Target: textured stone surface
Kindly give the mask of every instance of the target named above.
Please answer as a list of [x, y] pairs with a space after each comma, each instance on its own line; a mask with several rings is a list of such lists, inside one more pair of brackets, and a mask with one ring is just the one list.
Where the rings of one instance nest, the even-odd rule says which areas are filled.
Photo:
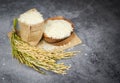
[[[18, 0], [0, 0], [0, 83], [120, 83], [120, 30], [120, 9], [119, 2], [116, 0], [22, 0], [24, 1]], [[61, 15], [66, 17], [67, 18], [72, 20], [76, 26], [75, 29], [76, 32], [83, 41], [83, 44], [80, 45], [70, 49], [68, 50], [80, 50], [81, 52], [74, 57], [70, 59], [66, 60], [62, 60], [67, 64], [71, 64], [72, 68], [69, 70], [67, 75], [61, 76], [63, 75], [58, 75], [51, 72], [47, 72], [47, 75], [42, 75], [32, 69], [27, 67], [24, 65], [20, 64], [17, 60], [12, 58], [11, 53], [11, 49], [9, 41], [7, 37], [7, 33], [11, 30], [12, 24], [12, 19], [19, 16], [19, 14], [20, 14], [31, 8], [37, 8], [43, 15], [44, 13], [44, 18], [47, 18], [53, 16]]]

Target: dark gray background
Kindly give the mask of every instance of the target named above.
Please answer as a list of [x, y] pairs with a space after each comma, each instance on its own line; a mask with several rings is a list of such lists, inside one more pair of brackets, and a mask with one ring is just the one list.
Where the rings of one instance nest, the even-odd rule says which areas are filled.
[[[20, 1], [14, 0], [0, 0], [0, 83], [120, 83], [120, 7], [119, 0], [18, 0]], [[12, 22], [13, 18], [17, 17], [22, 13], [31, 8], [36, 8], [43, 14], [45, 19], [49, 17], [60, 15], [64, 16], [67, 18], [72, 20], [75, 25], [75, 31], [82, 40], [83, 44], [80, 45], [70, 49], [68, 50], [78, 50], [82, 51], [71, 59], [65, 60], [62, 61], [66, 63], [64, 64], [71, 64], [72, 68], [68, 71], [66, 72], [69, 74], [62, 76], [63, 75], [58, 75], [51, 72], [47, 72], [47, 75], [44, 75], [40, 74], [32, 69], [27, 67], [24, 65], [20, 64], [17, 60], [12, 58], [11, 53], [11, 49], [10, 45], [9, 40], [7, 37], [7, 33], [11, 30], [12, 26]]]

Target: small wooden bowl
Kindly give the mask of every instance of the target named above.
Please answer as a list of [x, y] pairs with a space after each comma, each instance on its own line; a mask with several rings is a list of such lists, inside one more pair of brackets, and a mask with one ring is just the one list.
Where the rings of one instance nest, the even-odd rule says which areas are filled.
[[[61, 39], [57, 39], [47, 36], [44, 32], [43, 36], [44, 40], [49, 43], [56, 43], [62, 41], [67, 38], [68, 38], [68, 37]], [[64, 20], [70, 23], [74, 31], [74, 24], [69, 20], [61, 16], [57, 16], [55, 17], [49, 18], [43, 22], [45, 23], [43, 24], [47, 23], [48, 20]], [[69, 37], [72, 35], [73, 31], [72, 31], [70, 36]]]

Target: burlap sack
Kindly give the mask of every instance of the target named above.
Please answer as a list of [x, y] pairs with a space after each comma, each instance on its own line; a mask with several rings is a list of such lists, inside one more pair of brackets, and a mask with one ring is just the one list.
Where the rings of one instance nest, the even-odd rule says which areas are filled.
[[28, 43], [33, 46], [36, 46], [38, 44], [42, 37], [44, 30], [44, 26], [43, 28], [44, 23], [40, 23], [33, 25], [28, 25], [19, 21], [18, 21], [20, 29], [20, 36], [22, 40]]

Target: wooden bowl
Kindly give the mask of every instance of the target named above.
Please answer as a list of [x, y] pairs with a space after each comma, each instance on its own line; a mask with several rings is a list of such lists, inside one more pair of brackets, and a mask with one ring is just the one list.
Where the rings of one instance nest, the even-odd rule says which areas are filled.
[[[68, 38], [68, 37], [60, 39], [57, 39], [47, 36], [47, 34], [43, 33], [43, 37], [46, 42], [51, 43], [56, 43], [64, 40]], [[46, 25], [47, 21], [52, 20], [64, 20], [70, 23], [73, 29], [73, 31], [72, 31], [70, 36], [69, 37], [71, 36], [74, 30], [74, 24], [69, 20], [61, 16], [55, 16], [57, 17], [48, 18], [48, 19], [44, 21], [44, 25], [45, 23]]]

